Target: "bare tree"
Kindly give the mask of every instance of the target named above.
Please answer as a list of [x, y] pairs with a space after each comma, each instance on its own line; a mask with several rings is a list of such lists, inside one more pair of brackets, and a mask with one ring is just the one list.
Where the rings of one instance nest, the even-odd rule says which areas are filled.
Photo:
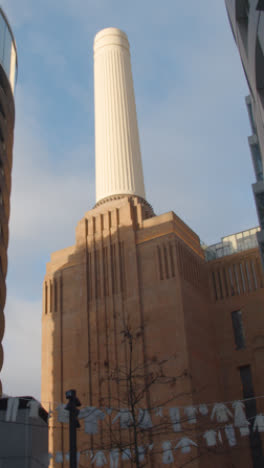
[[[111, 405], [117, 415], [122, 408], [129, 416], [126, 427], [121, 424], [113, 423], [113, 417], [106, 419], [102, 430], [105, 436], [103, 442], [94, 437], [89, 449], [94, 451], [105, 451], [109, 452], [114, 449], [118, 449], [120, 453], [127, 453], [132, 466], [139, 468], [147, 466], [157, 466], [157, 457], [164, 453], [161, 447], [163, 441], [175, 439], [174, 423], [167, 413], [156, 419], [150, 418], [161, 407], [177, 406], [177, 400], [192, 396], [183, 382], [191, 380], [191, 376], [187, 369], [176, 375], [166, 371], [176, 360], [176, 355], [166, 356], [161, 360], [155, 356], [138, 362], [138, 351], [144, 331], [142, 327], [133, 327], [128, 321], [123, 324], [121, 332], [122, 338], [122, 344], [126, 353], [125, 363], [109, 370], [107, 379], [111, 383], [115, 383], [119, 388], [118, 396], [111, 396]], [[199, 458], [210, 455], [216, 455], [220, 456], [224, 466], [233, 466], [230, 458], [230, 448], [226, 445], [208, 448], [203, 442], [198, 444], [194, 454], [189, 454], [179, 465], [179, 459], [176, 465], [180, 468], [188, 467]], [[180, 424], [183, 428], [181, 433], [183, 437], [190, 437], [197, 441], [208, 427], [202, 423], [188, 424], [189, 420], [187, 416], [185, 418], [181, 416]], [[105, 398], [101, 398], [101, 406], [104, 407], [109, 398], [107, 394]], [[218, 429], [211, 421], [210, 428]], [[247, 443], [243, 448], [240, 444], [240, 449], [247, 449]], [[165, 385], [165, 392], [161, 391]]]
[[[111, 398], [113, 409], [118, 413], [121, 408], [130, 416], [125, 430], [120, 423], [113, 424], [113, 419], [109, 418], [108, 423], [104, 421], [104, 431], [107, 435], [107, 439], [102, 443], [94, 439], [92, 443], [93, 450], [110, 450], [116, 448], [122, 453], [129, 453], [131, 464], [138, 468], [142, 468], [152, 460], [152, 466], [154, 466], [154, 457], [162, 452], [154, 447], [154, 443], [162, 441], [163, 437], [169, 438], [175, 436], [171, 419], [167, 416], [163, 415], [158, 422], [152, 423], [150, 416], [161, 407], [165, 407], [180, 398], [190, 395], [190, 392], [178, 391], [178, 383], [191, 377], [185, 369], [177, 376], [166, 373], [166, 366], [176, 360], [174, 355], [168, 356], [161, 360], [154, 356], [149, 359], [137, 363], [138, 351], [144, 330], [142, 327], [134, 328], [127, 320], [124, 324], [121, 331], [123, 348], [126, 349], [126, 363], [115, 368], [109, 370], [107, 379], [119, 387], [119, 395]], [[153, 400], [152, 396], [165, 386], [170, 389], [165, 398], [160, 397]], [[101, 407], [107, 400], [107, 396], [101, 399]]]

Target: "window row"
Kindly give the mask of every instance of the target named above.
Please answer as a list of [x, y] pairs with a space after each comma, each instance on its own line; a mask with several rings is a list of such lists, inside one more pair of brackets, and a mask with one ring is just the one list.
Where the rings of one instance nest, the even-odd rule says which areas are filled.
[[220, 267], [212, 272], [212, 279], [213, 291], [215, 300], [221, 300], [227, 297], [237, 295], [241, 295], [245, 293], [250, 292], [263, 287], [263, 278], [259, 259], [249, 259], [236, 264], [232, 264], [228, 266]]
[[179, 273], [182, 278], [201, 290], [208, 289], [208, 278], [206, 269], [203, 261], [180, 241], [172, 241], [164, 243], [157, 246], [157, 256], [159, 279], [161, 280], [165, 280], [176, 277], [177, 265], [179, 269]]
[[46, 314], [50, 313], [57, 312], [58, 308], [58, 282], [54, 277], [53, 281], [45, 282], [44, 291], [44, 313]]
[[88, 252], [87, 261], [88, 291], [88, 297], [89, 301], [95, 300], [117, 294], [126, 294], [126, 280], [125, 261], [124, 242], [117, 242], [99, 249], [95, 249]]

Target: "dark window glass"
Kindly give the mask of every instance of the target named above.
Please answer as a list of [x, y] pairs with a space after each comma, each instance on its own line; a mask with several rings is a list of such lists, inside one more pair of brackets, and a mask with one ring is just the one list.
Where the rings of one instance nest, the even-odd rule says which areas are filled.
[[226, 298], [229, 295], [228, 290], [228, 284], [227, 280], [226, 271], [227, 270], [223, 269], [223, 273], [224, 285]]
[[241, 381], [242, 383], [243, 391], [243, 395], [244, 399], [252, 398], [255, 396], [254, 393], [253, 381], [252, 379], [251, 368], [248, 364], [247, 366], [243, 366], [239, 368]]
[[218, 271], [217, 273], [218, 277], [218, 281], [220, 292], [220, 299], [223, 299], [223, 293], [222, 284], [220, 272]]
[[234, 336], [236, 347], [236, 349], [242, 349], [246, 347], [245, 341], [245, 337], [244, 332], [242, 320], [242, 315], [241, 311], [235, 311], [231, 313], [232, 319], [232, 321]]
[[215, 274], [216, 273], [212, 272], [212, 279], [214, 292], [215, 298], [216, 301], [218, 297], [217, 296], [217, 292], [216, 283]]
[[6, 118], [4, 110], [1, 101], [0, 103], [0, 112], [4, 118]]
[[257, 410], [253, 384], [251, 369], [250, 365], [239, 367], [241, 382], [242, 382], [243, 398], [246, 399], [245, 404], [245, 410], [247, 419], [252, 422], [249, 427], [250, 431], [250, 435], [249, 437], [250, 441], [250, 445], [251, 455], [253, 463], [253, 468], [263, 468], [263, 460], [262, 445], [260, 435], [258, 431], [253, 431], [253, 423], [255, 417], [257, 413]]
[[264, 10], [264, 0], [259, 0], [256, 8], [258, 10]]
[[247, 291], [246, 290], [245, 284], [245, 280], [243, 268], [242, 264], [240, 262], [240, 271], [242, 282], [243, 292]]
[[54, 312], [57, 312], [57, 301], [58, 303], [57, 298], [58, 294], [57, 293], [57, 281], [58, 280], [54, 279]]
[[234, 271], [235, 282], [236, 284], [238, 295], [240, 295], [240, 287], [238, 273], [237, 269], [237, 265], [233, 265]]
[[237, 20], [247, 19], [248, 18], [250, 5], [249, 4], [249, 0], [236, 0], [236, 14]]

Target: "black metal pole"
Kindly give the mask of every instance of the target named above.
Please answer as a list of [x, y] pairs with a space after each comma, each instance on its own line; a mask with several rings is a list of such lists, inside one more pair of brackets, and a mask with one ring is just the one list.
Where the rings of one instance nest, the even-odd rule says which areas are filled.
[[69, 412], [69, 436], [70, 458], [70, 468], [77, 468], [77, 432], [76, 430], [79, 425], [77, 418], [78, 413], [77, 406], [80, 406], [80, 402], [76, 395], [76, 390], [70, 390], [66, 392], [66, 398], [69, 399], [69, 403], [67, 404], [66, 408]]
[[70, 468], [77, 468], [77, 445], [76, 430], [75, 409], [76, 409], [74, 401], [70, 401], [69, 418], [69, 437], [70, 457]]

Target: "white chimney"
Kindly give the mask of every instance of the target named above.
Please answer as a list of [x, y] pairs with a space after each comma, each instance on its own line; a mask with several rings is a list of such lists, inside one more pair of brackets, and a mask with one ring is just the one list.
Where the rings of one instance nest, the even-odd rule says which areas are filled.
[[130, 56], [129, 44], [126, 34], [117, 28], [108, 28], [101, 31], [95, 36], [94, 45], [94, 78], [95, 100], [95, 142], [96, 164], [96, 203], [100, 202], [105, 199], [119, 195], [125, 195], [129, 194], [145, 198], [145, 193], [137, 119]]

